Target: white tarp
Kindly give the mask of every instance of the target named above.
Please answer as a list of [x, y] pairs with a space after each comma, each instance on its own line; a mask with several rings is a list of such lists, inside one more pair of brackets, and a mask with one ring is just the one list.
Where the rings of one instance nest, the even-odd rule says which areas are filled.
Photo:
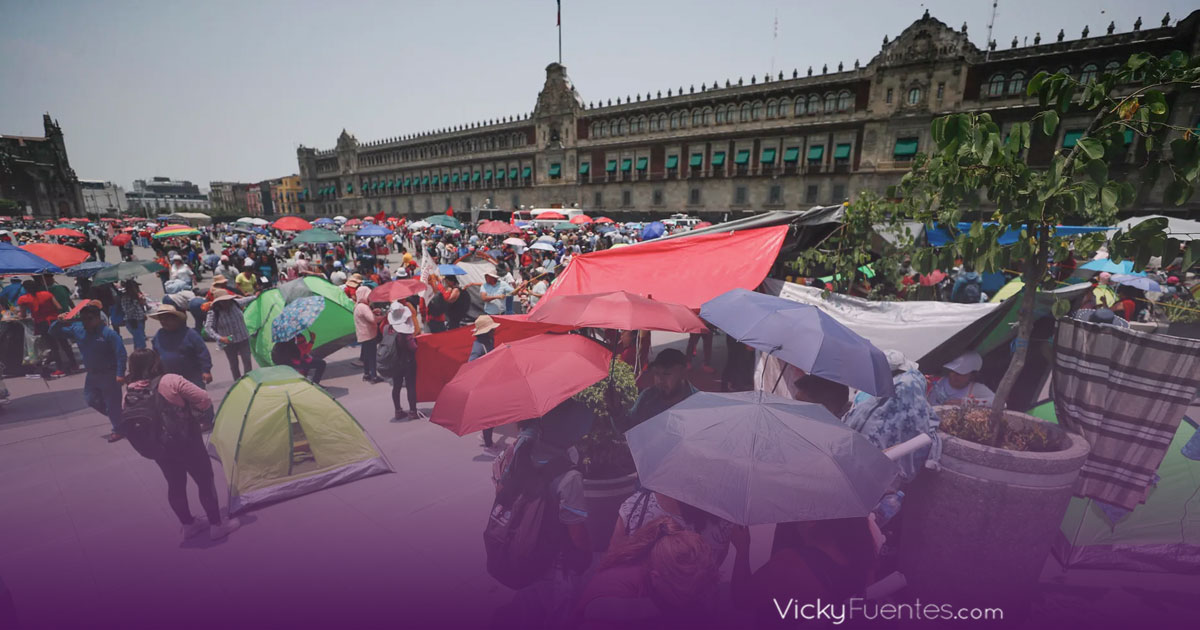
[[852, 330], [871, 341], [875, 346], [885, 351], [892, 349], [900, 350], [910, 361], [917, 361], [930, 351], [978, 319], [987, 315], [1000, 305], [990, 303], [968, 304], [928, 301], [886, 302], [872, 301], [835, 294], [825, 298], [820, 290], [774, 279], [766, 279], [763, 284], [767, 292], [794, 301], [818, 307]]
[[1163, 218], [1167, 219], [1167, 226], [1166, 233], [1168, 237], [1181, 241], [1187, 241], [1200, 240], [1200, 221], [1189, 220], [1159, 215], [1151, 215], [1127, 219], [1118, 223], [1115, 229], [1107, 231], [1108, 237], [1112, 238], [1120, 230], [1127, 230], [1149, 219]]

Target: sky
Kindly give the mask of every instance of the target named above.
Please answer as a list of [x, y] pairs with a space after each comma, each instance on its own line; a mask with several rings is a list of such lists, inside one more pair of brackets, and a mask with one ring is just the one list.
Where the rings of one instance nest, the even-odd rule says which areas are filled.
[[[42, 136], [41, 114], [48, 112], [62, 124], [72, 165], [80, 178], [110, 180], [128, 188], [133, 180], [161, 176], [191, 180], [206, 189], [209, 181], [258, 181], [297, 172], [297, 145], [331, 149], [343, 127], [361, 142], [530, 112], [545, 78], [544, 67], [558, 58], [554, 0], [323, 1], [227, 0], [84, 1], [76, 0], [0, 0], [0, 133]], [[835, 3], [800, 0], [562, 0], [562, 61], [585, 102], [709, 83], [812, 67], [865, 64], [879, 51], [884, 34], [893, 38], [925, 11], [956, 29], [965, 21], [972, 41], [983, 47], [992, 13], [992, 0], [843, 0]], [[998, 0], [993, 37], [1005, 49], [1013, 37], [1053, 39], [1061, 27], [1073, 40], [1087, 24], [1094, 35], [1104, 32], [1110, 20], [1127, 32], [1140, 14], [1146, 28], [1157, 26], [1167, 10], [1176, 21], [1196, 6], [1193, 0]]]

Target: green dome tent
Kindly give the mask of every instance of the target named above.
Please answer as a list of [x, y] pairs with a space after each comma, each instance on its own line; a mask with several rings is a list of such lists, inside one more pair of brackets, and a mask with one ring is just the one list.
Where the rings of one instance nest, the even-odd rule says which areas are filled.
[[228, 505], [231, 514], [256, 506], [295, 497], [338, 484], [391, 471], [391, 467], [354, 417], [323, 389], [305, 379], [291, 367], [277, 366], [251, 371], [235, 383], [224, 398], [216, 414], [208, 448], [220, 459], [229, 487]]
[[300, 298], [317, 295], [325, 298], [326, 304], [324, 311], [307, 331], [317, 335], [313, 353], [320, 359], [354, 340], [355, 331], [353, 317], [354, 302], [339, 287], [320, 277], [306, 276], [282, 284], [278, 287], [264, 292], [245, 308], [244, 320], [249, 332], [252, 352], [259, 366], [272, 366], [271, 351], [274, 345], [270, 324], [286, 305]]

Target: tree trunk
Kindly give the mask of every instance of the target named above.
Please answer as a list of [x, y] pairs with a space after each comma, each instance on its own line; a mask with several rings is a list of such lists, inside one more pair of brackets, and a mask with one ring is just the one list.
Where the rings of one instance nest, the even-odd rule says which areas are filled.
[[991, 413], [992, 418], [998, 421], [1006, 406], [1007, 400], [1024, 367], [1027, 356], [1034, 323], [1034, 311], [1036, 296], [1046, 270], [1049, 241], [1049, 226], [1040, 225], [1036, 228], [1037, 249], [1031, 258], [1025, 262], [1023, 273], [1024, 286], [1018, 318], [1018, 331], [1013, 356], [996, 392]]

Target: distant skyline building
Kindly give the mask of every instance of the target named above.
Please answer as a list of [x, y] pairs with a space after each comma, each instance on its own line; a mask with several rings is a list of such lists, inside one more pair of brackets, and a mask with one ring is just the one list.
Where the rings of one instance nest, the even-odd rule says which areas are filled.
[[43, 117], [44, 137], [0, 135], [0, 198], [15, 202], [22, 213], [42, 218], [80, 217], [84, 215], [84, 202], [79, 180], [70, 165], [62, 130], [58, 122], [47, 113]]
[[178, 212], [210, 212], [211, 204], [207, 195], [201, 193], [198, 186], [189, 181], [158, 176], [147, 180], [134, 180], [132, 191], [126, 193], [129, 213], [148, 216]]
[[81, 180], [80, 183], [83, 200], [84, 211], [89, 215], [120, 214], [126, 213], [128, 209], [125, 190], [111, 181], [95, 180]]
[[[1005, 47], [992, 40], [982, 50], [969, 40], [965, 26], [953, 28], [926, 13], [894, 38], [881, 34], [881, 51], [872, 60], [746, 77], [588, 102], [579, 94], [561, 63], [547, 65], [545, 83], [530, 114], [455, 126], [413, 135], [361, 142], [344, 128], [331, 149], [298, 147], [301, 212], [310, 215], [362, 215], [380, 212], [421, 215], [485, 206], [511, 210], [520, 207], [578, 206], [592, 213], [630, 218], [683, 212], [716, 221], [776, 209], [799, 209], [851, 200], [864, 191], [883, 194], [909, 170], [914, 156], [933, 147], [929, 129], [933, 118], [956, 112], [990, 112], [1004, 132], [1039, 111], [1037, 98], [1026, 95], [1026, 84], [1038, 71], [1065, 72], [1085, 82], [1119, 66], [1137, 51], [1159, 55], [1200, 50], [1200, 10], [1173, 24], [1169, 15], [1156, 26], [1144, 28], [1140, 19], [1123, 33], [1112, 23], [1105, 33], [1034, 35], [1025, 46], [1016, 38]], [[1070, 111], [1052, 135], [1034, 134], [1027, 158], [1033, 166], [1047, 166], [1056, 152], [1072, 148], [1091, 120], [1088, 111]], [[1171, 123], [1182, 128], [1196, 127], [1200, 93], [1172, 93]], [[1181, 208], [1163, 205], [1157, 191], [1138, 198], [1138, 212], [1186, 212], [1200, 206], [1200, 196]], [[1124, 173], [1135, 169], [1147, 150], [1140, 138], [1130, 137], [1121, 162]]]

